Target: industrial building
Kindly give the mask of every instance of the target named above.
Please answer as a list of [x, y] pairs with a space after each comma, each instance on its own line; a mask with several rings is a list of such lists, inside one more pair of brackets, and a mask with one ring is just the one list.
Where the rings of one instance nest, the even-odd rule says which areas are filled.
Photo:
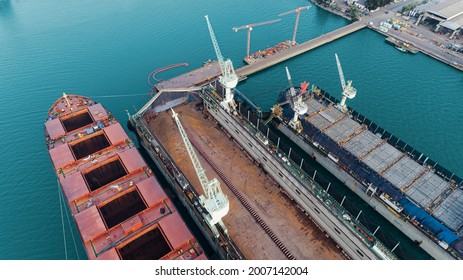
[[423, 12], [419, 17], [417, 21], [417, 25], [426, 20], [430, 19], [435, 22], [435, 26], [434, 31], [437, 32], [440, 30], [445, 29], [449, 31], [450, 35], [450, 39], [453, 39], [456, 35], [460, 34], [463, 26], [463, 1], [459, 0], [442, 0], [437, 4], [433, 1], [426, 5]]

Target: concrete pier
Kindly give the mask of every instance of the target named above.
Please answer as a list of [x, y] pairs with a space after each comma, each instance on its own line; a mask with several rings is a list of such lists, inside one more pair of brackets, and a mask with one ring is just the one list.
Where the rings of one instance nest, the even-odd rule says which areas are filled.
[[[247, 65], [235, 70], [236, 74], [242, 79], [248, 76], [301, 54], [318, 47], [331, 42], [337, 39], [350, 34], [366, 27], [365, 23], [361, 21], [358, 21], [343, 27], [287, 49], [279, 52], [273, 55], [259, 60], [249, 65]], [[209, 82], [215, 79], [221, 74], [219, 65], [215, 61], [206, 64], [202, 67], [166, 81], [164, 81], [156, 85], [157, 91], [177, 88], [186, 88], [199, 86]]]
[[240, 76], [247, 76], [272, 66], [289, 59], [313, 49], [323, 45], [331, 42], [337, 39], [350, 34], [366, 27], [366, 23], [362, 21], [358, 21], [338, 29], [322, 35], [318, 37], [297, 45], [289, 49], [280, 52], [276, 54], [256, 62], [250, 65], [247, 65], [236, 70], [236, 73]]

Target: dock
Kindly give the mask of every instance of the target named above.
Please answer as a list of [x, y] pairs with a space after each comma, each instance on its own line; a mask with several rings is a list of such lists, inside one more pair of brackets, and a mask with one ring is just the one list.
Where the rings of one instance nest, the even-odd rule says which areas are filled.
[[[318, 47], [367, 27], [365, 23], [361, 21], [357, 21], [338, 29], [322, 35], [318, 37], [302, 43], [294, 45], [290, 48], [284, 48], [272, 55], [255, 61], [251, 64], [247, 65], [235, 70], [236, 74], [243, 80], [248, 76], [255, 73], [292, 58]], [[169, 91], [170, 89], [183, 88], [191, 88], [200, 86], [210, 82], [218, 77], [221, 73], [221, 71], [218, 63], [214, 61], [203, 64], [204, 66], [166, 81], [157, 84], [154, 88], [158, 91]]]
[[392, 37], [388, 37], [384, 40], [390, 44], [395, 46], [399, 48], [402, 48], [411, 53], [414, 54], [418, 53], [419, 50], [412, 44], [408, 42], [403, 41]]
[[185, 88], [189, 88], [199, 86], [208, 82], [216, 78], [221, 74], [221, 70], [217, 61], [210, 62], [204, 63], [203, 67], [196, 69], [173, 78], [156, 84], [155, 89], [158, 91], [169, 91], [170, 89]]
[[261, 60], [252, 63], [252, 64], [244, 66], [236, 70], [237, 75], [242, 76], [248, 76], [255, 73], [294, 57], [316, 48], [362, 29], [366, 27], [365, 23], [361, 21], [357, 21], [343, 27], [322, 35], [318, 37], [292, 47], [281, 51], [273, 55]]

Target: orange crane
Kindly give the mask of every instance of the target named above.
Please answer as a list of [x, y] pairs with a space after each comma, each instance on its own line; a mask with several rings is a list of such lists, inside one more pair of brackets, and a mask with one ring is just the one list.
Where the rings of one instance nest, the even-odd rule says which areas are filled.
[[302, 10], [306, 10], [310, 9], [311, 6], [309, 5], [310, 6], [305, 6], [297, 8], [297, 9], [282, 13], [277, 16], [281, 16], [279, 17], [289, 14], [294, 13], [298, 14], [296, 15], [296, 19], [293, 36], [292, 40], [293, 44], [297, 42], [295, 41], [296, 37], [296, 34], [298, 26], [298, 24], [300, 13]]
[[247, 28], [248, 29], [247, 40], [247, 48], [246, 57], [249, 57], [250, 51], [250, 39], [252, 28], [256, 26], [264, 25], [273, 23], [281, 21], [281, 19], [274, 19], [276, 20], [272, 20], [258, 23], [250, 24], [238, 27], [233, 27], [232, 29], [236, 32], [239, 30]]

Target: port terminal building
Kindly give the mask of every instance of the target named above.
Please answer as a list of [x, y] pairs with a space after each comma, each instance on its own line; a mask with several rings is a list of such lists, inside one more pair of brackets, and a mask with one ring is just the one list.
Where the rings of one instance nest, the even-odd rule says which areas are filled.
[[430, 20], [436, 23], [435, 24], [434, 31], [437, 32], [440, 30], [445, 29], [451, 34], [449, 39], [453, 39], [457, 35], [461, 33], [463, 25], [463, 1], [459, 0], [442, 0], [437, 4], [433, 1], [426, 5], [424, 7], [423, 13], [419, 17], [415, 25], [417, 25], [426, 20]]

